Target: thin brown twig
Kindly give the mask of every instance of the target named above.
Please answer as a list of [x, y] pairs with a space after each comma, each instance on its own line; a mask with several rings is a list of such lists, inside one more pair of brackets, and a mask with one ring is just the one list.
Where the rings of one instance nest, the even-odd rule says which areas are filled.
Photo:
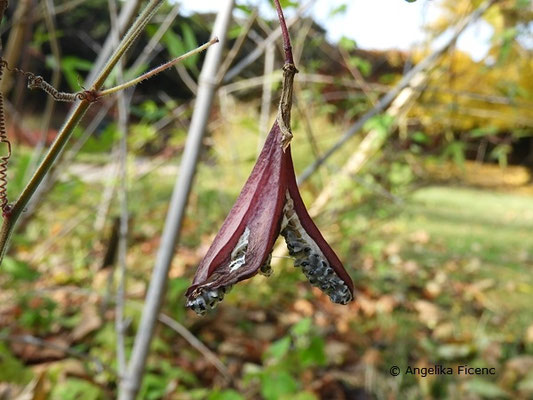
[[377, 105], [376, 104], [376, 96], [372, 93], [368, 84], [357, 67], [352, 67], [350, 64], [350, 56], [346, 50], [341, 47], [340, 46], [339, 50], [342, 57], [344, 61], [346, 67], [350, 73], [359, 84], [362, 90], [366, 96], [373, 106]]
[[182, 336], [187, 342], [204, 356], [209, 362], [213, 364], [218, 371], [222, 374], [227, 381], [232, 381], [232, 376], [228, 369], [216, 355], [202, 342], [184, 326], [164, 313], [160, 313], [158, 319], [162, 323]]
[[288, 30], [279, 0], [275, 0], [275, 4], [278, 16], [284, 46], [285, 58], [285, 62], [283, 66], [283, 77], [281, 97], [280, 99], [278, 113], [276, 120], [282, 136], [282, 146], [284, 150], [288, 147], [293, 137], [291, 129], [291, 113], [293, 97], [294, 84], [294, 76], [298, 71], [295, 66], [294, 63], [290, 38]]
[[285, 58], [285, 64], [294, 64], [292, 49], [289, 32], [286, 24], [282, 8], [279, 0], [274, 0], [282, 33], [283, 42], [284, 46]]

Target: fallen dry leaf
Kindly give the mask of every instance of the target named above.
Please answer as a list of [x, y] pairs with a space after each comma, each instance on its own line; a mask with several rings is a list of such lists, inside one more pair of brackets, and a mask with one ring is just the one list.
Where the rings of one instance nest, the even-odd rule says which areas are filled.
[[75, 327], [71, 334], [72, 341], [79, 341], [84, 338], [91, 333], [99, 329], [102, 325], [102, 319], [99, 314], [96, 305], [93, 303], [87, 303], [82, 306], [81, 309], [82, 318], [80, 323]]
[[13, 341], [10, 346], [12, 351], [16, 356], [29, 363], [34, 363], [46, 360], [62, 359], [67, 355], [61, 348], [69, 348], [70, 342], [65, 338], [60, 336], [50, 337], [51, 338], [44, 339], [44, 345], [40, 346], [23, 342]]
[[340, 341], [334, 340], [329, 340], [325, 346], [325, 353], [328, 360], [328, 364], [339, 365], [343, 364], [351, 348], [348, 344]]
[[309, 316], [313, 315], [314, 311], [314, 307], [313, 307], [312, 303], [307, 300], [303, 299], [299, 299], [295, 301], [294, 305], [294, 309], [299, 312], [303, 315], [305, 316]]
[[419, 320], [430, 328], [434, 328], [437, 324], [440, 319], [441, 315], [441, 310], [434, 304], [430, 302], [423, 300], [419, 300], [414, 303], [414, 307], [418, 313]]
[[517, 372], [522, 375], [526, 374], [533, 369], [533, 356], [526, 355], [524, 356], [518, 356], [511, 359], [506, 363], [506, 369], [508, 369]]

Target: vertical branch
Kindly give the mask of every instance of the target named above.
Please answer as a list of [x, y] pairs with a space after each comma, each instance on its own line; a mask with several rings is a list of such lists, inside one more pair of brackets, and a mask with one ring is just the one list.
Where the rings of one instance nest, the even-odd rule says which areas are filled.
[[292, 49], [289, 32], [285, 20], [282, 8], [280, 4], [279, 0], [274, 0], [282, 34], [284, 48], [285, 56], [285, 64], [294, 64]]
[[288, 147], [293, 137], [290, 125], [292, 104], [294, 75], [299, 71], [295, 67], [294, 63], [290, 38], [287, 26], [279, 0], [274, 0], [279, 20], [283, 40], [285, 57], [285, 63], [283, 67], [283, 77], [282, 90], [277, 119], [277, 122], [281, 132], [282, 138], [282, 146], [284, 150]]
[[212, 47], [208, 50], [199, 80], [198, 93], [180, 168], [180, 172], [174, 188], [154, 268], [147, 293], [142, 315], [134, 345], [126, 376], [121, 382], [118, 400], [134, 400], [140, 388], [151, 341], [163, 299], [170, 266], [178, 240], [185, 211], [196, 168], [203, 137], [207, 124], [217, 83], [217, 72], [221, 59], [227, 32], [235, 0], [226, 0], [222, 4], [215, 22], [212, 35], [219, 37], [220, 45]]
[[117, 358], [119, 362], [121, 377], [126, 369], [125, 334], [124, 308], [125, 304], [125, 283], [127, 267], [126, 263], [128, 228], [128, 221], [129, 217], [128, 206], [127, 183], [127, 146], [126, 137], [128, 121], [127, 105], [127, 101], [124, 96], [118, 101], [120, 141], [119, 148], [120, 161], [119, 172], [119, 181], [120, 221], [119, 236], [117, 288], [116, 299], [116, 320], [117, 342]]
[[[126, 137], [128, 121], [128, 111], [127, 113], [128, 102], [126, 94], [122, 91], [117, 93], [118, 119], [118, 128], [120, 135], [120, 140], [118, 148], [119, 160], [119, 188], [118, 192], [121, 212], [120, 215], [117, 274], [117, 281], [115, 313], [116, 347], [117, 357], [118, 373], [121, 377], [125, 375], [127, 364], [125, 342], [125, 323], [124, 318], [125, 296], [126, 261], [127, 245], [128, 221], [127, 175], [127, 146]], [[108, 0], [112, 32], [110, 36], [114, 47], [119, 43], [119, 30], [116, 0]], [[117, 77], [118, 83], [122, 83], [123, 77], [123, 59], [117, 64]]]

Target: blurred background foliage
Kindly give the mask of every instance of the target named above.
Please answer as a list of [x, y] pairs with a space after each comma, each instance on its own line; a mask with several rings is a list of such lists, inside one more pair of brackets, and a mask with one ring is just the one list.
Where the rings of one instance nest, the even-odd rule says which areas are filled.
[[[200, 318], [185, 309], [183, 295], [197, 266], [243, 185], [266, 134], [260, 123], [265, 63], [263, 56], [229, 82], [222, 82], [212, 114], [180, 244], [173, 262], [163, 314], [185, 327], [213, 353], [195, 348], [167, 322], [158, 325], [140, 398], [229, 400], [248, 399], [308, 399], [531, 398], [533, 394], [533, 313], [531, 309], [533, 253], [533, 63], [531, 41], [533, 6], [529, 0], [504, 0], [482, 17], [493, 29], [490, 52], [479, 62], [452, 46], [441, 59], [407, 112], [395, 122], [385, 115], [377, 116], [302, 186], [304, 200], [309, 207], [332, 180], [338, 186], [315, 220], [353, 277], [359, 295], [348, 307], [336, 306], [310, 285], [285, 255], [273, 259], [273, 277], [258, 276], [236, 287], [213, 314]], [[76, 150], [51, 190], [20, 227], [0, 275], [0, 399], [113, 399], [117, 388], [114, 316], [115, 271], [119, 205], [116, 199], [118, 134], [113, 105], [102, 120], [98, 119], [104, 103], [91, 108], [68, 151]], [[309, 17], [301, 17], [291, 28], [300, 74], [296, 76], [296, 104], [293, 111], [293, 156], [299, 172], [321, 155], [411, 67], [431, 51], [432, 40], [481, 3], [477, 0], [441, 0], [439, 17], [426, 25], [426, 43], [412, 51], [359, 49], [353, 39], [327, 42], [324, 29]], [[194, 104], [194, 92], [204, 55], [200, 54], [176, 70], [169, 70], [137, 87], [133, 95], [128, 143], [129, 229], [126, 317], [128, 350], [132, 344]], [[28, 6], [19, 56], [15, 64], [51, 80], [54, 66], [61, 68], [60, 90], [77, 91], [110, 30], [107, 0], [56, 0], [56, 34], [61, 54], [60, 61], [52, 55], [50, 31], [42, 17], [45, 0], [11, 1], [1, 29], [4, 48], [13, 26], [16, 7]], [[9, 173], [9, 198], [17, 197], [35, 166], [39, 145], [50, 145], [70, 105], [57, 103], [47, 131], [41, 131], [46, 94], [27, 91], [17, 77], [3, 89], [8, 101], [9, 134], [15, 146]], [[155, 58], [130, 74], [139, 74], [208, 40], [214, 14], [177, 15], [155, 50]], [[232, 66], [249, 54], [278, 24], [253, 15], [253, 6], [242, 1], [230, 31], [229, 49], [242, 34], [247, 36]], [[430, 367], [435, 365], [495, 367], [495, 376], [390, 376], [390, 367]], [[357, 174], [343, 174], [341, 170], [367, 132], [380, 128], [387, 141]], [[174, 4], [165, 4], [129, 53], [126, 68], [131, 67]], [[268, 118], [272, 122], [277, 106], [281, 60], [278, 43]], [[88, 139], [84, 134], [94, 120], [100, 121]], [[300, 4], [287, 1], [285, 6], [294, 11]]]

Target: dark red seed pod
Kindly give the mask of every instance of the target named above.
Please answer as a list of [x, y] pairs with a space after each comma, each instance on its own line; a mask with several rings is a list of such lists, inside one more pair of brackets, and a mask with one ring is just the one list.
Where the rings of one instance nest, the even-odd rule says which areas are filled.
[[296, 183], [290, 148], [282, 149], [282, 135], [277, 121], [270, 132], [251, 174], [203, 260], [201, 261], [191, 286], [186, 293], [188, 300], [187, 305], [200, 314], [215, 306], [235, 283], [251, 277], [260, 272], [268, 274], [272, 248], [280, 232], [286, 239], [290, 254], [295, 257], [295, 266], [300, 266], [310, 282], [325, 292], [334, 302], [345, 304], [353, 299], [353, 284], [337, 256], [324, 239], [306, 211]]
[[354, 298], [352, 281], [335, 253], [327, 243], [310, 217], [301, 198], [297, 184], [289, 145], [292, 138], [290, 127], [290, 117], [292, 102], [293, 80], [297, 71], [293, 61], [289, 35], [279, 0], [275, 1], [284, 43], [285, 61], [283, 68], [283, 84], [278, 115], [249, 178], [203, 260], [199, 266], [191, 287], [186, 291], [187, 305], [198, 313], [203, 314], [218, 303], [233, 284], [253, 276], [259, 272], [267, 275], [271, 274], [270, 261], [273, 246], [280, 232], [284, 237], [290, 254], [295, 258], [295, 266], [300, 267], [311, 283], [321, 289], [334, 303], [346, 304]]

